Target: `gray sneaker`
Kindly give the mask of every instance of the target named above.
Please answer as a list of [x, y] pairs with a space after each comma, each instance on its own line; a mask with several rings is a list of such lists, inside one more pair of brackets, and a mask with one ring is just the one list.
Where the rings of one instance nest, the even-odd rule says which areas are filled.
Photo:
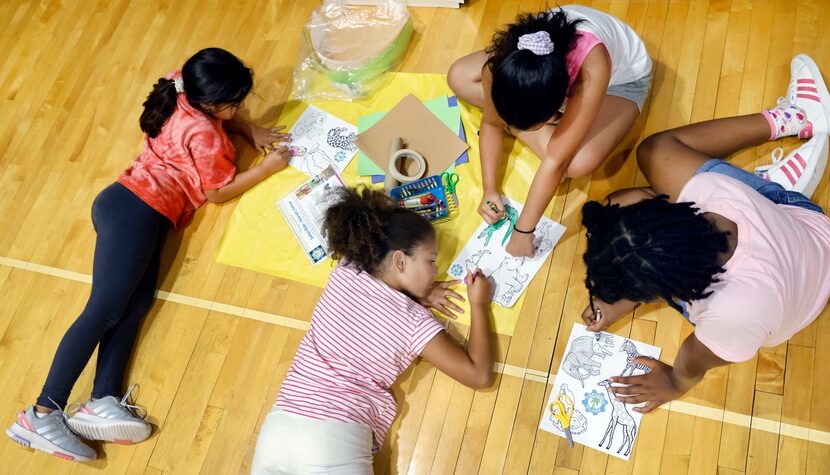
[[83, 443], [75, 433], [67, 426], [65, 414], [61, 410], [56, 410], [41, 417], [35, 415], [33, 405], [25, 410], [18, 413], [16, 422], [6, 430], [6, 434], [16, 442], [26, 447], [37, 449], [64, 459], [85, 462], [96, 459], [96, 452], [90, 447]]
[[137, 385], [133, 385], [121, 400], [113, 396], [109, 396], [95, 400], [90, 400], [76, 408], [70, 410], [71, 416], [67, 421], [72, 430], [86, 439], [108, 441], [120, 444], [129, 445], [142, 441], [148, 438], [151, 432], [151, 425], [144, 420], [146, 412], [143, 408], [128, 403], [128, 396]]

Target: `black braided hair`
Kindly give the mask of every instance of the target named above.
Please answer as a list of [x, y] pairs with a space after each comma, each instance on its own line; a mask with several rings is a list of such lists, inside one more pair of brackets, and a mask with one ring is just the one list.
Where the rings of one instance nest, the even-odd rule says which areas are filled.
[[713, 283], [718, 282], [716, 275], [724, 270], [718, 260], [719, 254], [728, 250], [728, 232], [719, 231], [690, 203], [669, 203], [665, 194], [627, 206], [603, 205], [595, 201], [587, 202], [583, 207], [583, 224], [587, 229], [588, 243], [584, 259], [587, 267], [586, 284], [590, 296], [611, 303], [624, 299], [640, 302], [648, 302], [661, 298], [680, 312], [682, 307], [674, 300], [689, 301], [704, 299], [712, 293], [706, 289]]
[[412, 210], [397, 207], [394, 201], [382, 192], [365, 187], [339, 189], [338, 201], [326, 210], [323, 228], [335, 260], [344, 259], [361, 270], [378, 276], [382, 262], [391, 251], [400, 250], [411, 256], [418, 245], [435, 237], [435, 232], [430, 223]]

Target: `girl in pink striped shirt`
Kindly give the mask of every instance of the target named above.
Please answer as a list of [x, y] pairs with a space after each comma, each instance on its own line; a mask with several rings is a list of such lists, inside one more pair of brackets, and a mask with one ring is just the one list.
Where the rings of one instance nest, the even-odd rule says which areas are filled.
[[432, 226], [413, 211], [399, 208], [382, 192], [365, 189], [344, 189], [340, 200], [327, 211], [324, 227], [335, 259], [339, 260], [313, 313], [310, 328], [303, 339], [281, 388], [274, 407], [261, 428], [252, 468], [253, 474], [334, 472], [372, 474], [372, 455], [378, 451], [396, 415], [396, 403], [389, 389], [401, 373], [419, 355], [456, 380], [473, 388], [489, 388], [493, 379], [494, 345], [489, 320], [490, 284], [477, 270], [466, 278], [472, 314], [470, 337], [466, 350], [456, 343], [425, 307], [432, 307], [452, 317], [452, 310], [462, 310], [447, 297], [463, 298], [448, 287], [455, 282], [436, 282], [437, 239]]

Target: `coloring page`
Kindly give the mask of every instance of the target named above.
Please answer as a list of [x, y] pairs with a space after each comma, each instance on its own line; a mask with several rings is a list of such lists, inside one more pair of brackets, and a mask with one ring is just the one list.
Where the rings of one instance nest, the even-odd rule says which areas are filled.
[[546, 431], [565, 437], [562, 424], [557, 417], [559, 410], [556, 401], [568, 400], [559, 395], [568, 396], [575, 406], [570, 420], [573, 441], [625, 460], [629, 458], [643, 414], [632, 411], [634, 406], [615, 401], [607, 378], [614, 376], [627, 376], [644, 374], [650, 368], [632, 361], [636, 357], [645, 356], [657, 359], [661, 352], [660, 348], [605, 332], [599, 333], [589, 332], [585, 326], [575, 322], [553, 388], [539, 427]]
[[327, 241], [322, 231], [326, 211], [334, 203], [333, 199], [337, 197], [335, 190], [347, 185], [330, 165], [319, 174], [308, 180], [302, 185], [275, 203], [313, 266], [329, 257], [329, 250]]
[[293, 135], [289, 147], [292, 153], [289, 164], [310, 176], [316, 176], [329, 165], [341, 174], [356, 153], [357, 148], [354, 142], [358, 128], [310, 104], [289, 131]]
[[525, 290], [565, 231], [563, 226], [543, 216], [537, 226], [534, 235], [534, 248], [535, 252], [533, 257], [513, 257], [504, 250], [523, 206], [502, 195], [507, 218], [493, 225], [482, 223], [449, 267], [448, 276], [457, 279], [464, 279], [468, 269], [472, 271], [479, 267], [494, 286], [493, 301], [505, 307], [512, 307]]

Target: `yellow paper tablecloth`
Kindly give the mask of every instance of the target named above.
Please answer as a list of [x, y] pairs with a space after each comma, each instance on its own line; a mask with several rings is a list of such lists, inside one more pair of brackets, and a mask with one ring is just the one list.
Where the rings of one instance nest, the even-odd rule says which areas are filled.
[[[332, 260], [326, 260], [315, 266], [311, 265], [276, 206], [276, 202], [307, 180], [308, 176], [291, 166], [245, 193], [239, 201], [217, 250], [216, 260], [221, 263], [265, 273], [319, 287], [325, 287], [332, 268]], [[438, 266], [442, 271], [442, 279], [446, 278], [445, 271], [482, 221], [476, 210], [482, 193], [478, 140], [481, 111], [462, 103], [462, 118], [469, 146], [470, 162], [455, 168], [460, 177], [457, 191], [460, 213], [458, 218], [435, 226], [438, 234], [439, 247]], [[357, 102], [315, 102], [314, 105], [355, 125], [359, 116], [391, 109], [407, 94], [412, 93], [423, 101], [442, 95], [452, 95], [444, 75], [432, 74], [393, 73], [386, 86], [370, 99]], [[506, 168], [503, 189], [505, 194], [518, 201], [523, 202], [539, 161], [531, 151], [516, 141], [513, 145]], [[494, 331], [512, 336], [524, 300], [524, 294], [511, 309], [493, 305]], [[306, 102], [288, 102], [277, 123], [291, 126], [307, 106]], [[369, 183], [369, 177], [359, 177], [356, 172], [358, 162], [354, 158], [342, 175], [347, 184]], [[467, 311], [457, 320], [469, 325], [469, 306], [463, 305]], [[464, 286], [458, 285], [457, 292], [466, 294]]]

